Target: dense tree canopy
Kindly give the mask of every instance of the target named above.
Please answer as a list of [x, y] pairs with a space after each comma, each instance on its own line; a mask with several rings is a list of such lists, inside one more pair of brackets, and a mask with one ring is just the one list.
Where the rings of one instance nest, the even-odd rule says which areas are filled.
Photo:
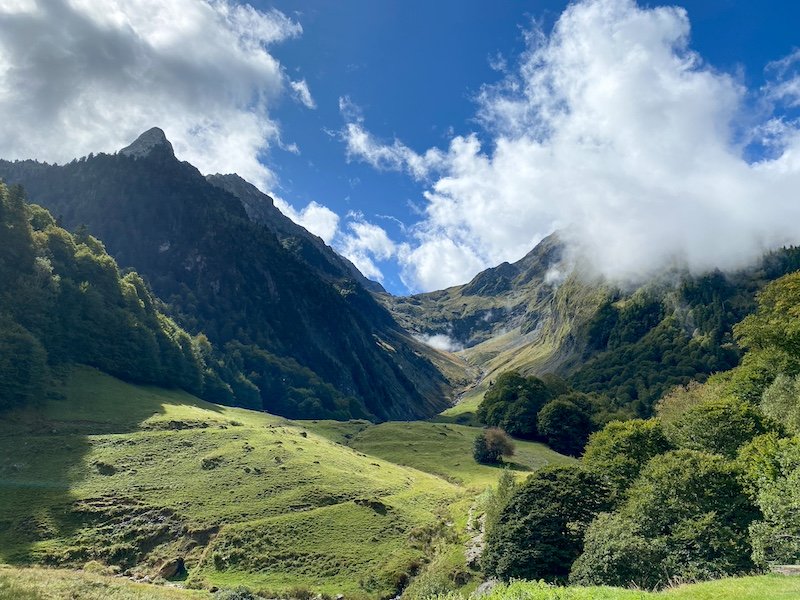
[[605, 428], [591, 436], [583, 457], [584, 465], [600, 475], [607, 481], [615, 498], [619, 498], [638, 476], [642, 469], [652, 458], [669, 450], [671, 446], [665, 435], [661, 424], [655, 419], [646, 420], [637, 419], [626, 421], [615, 421], [608, 424]]
[[486, 393], [477, 411], [477, 416], [480, 421], [488, 425], [499, 427], [512, 435], [525, 438], [535, 438], [537, 434], [537, 416], [539, 411], [553, 396], [551, 389], [538, 377], [525, 377], [513, 370], [500, 375]]
[[628, 492], [626, 501], [616, 512], [592, 523], [586, 535], [585, 551], [575, 563], [570, 577], [573, 582], [582, 584], [635, 585], [650, 588], [666, 585], [673, 581], [700, 580], [745, 572], [753, 568], [748, 528], [758, 514], [743, 491], [735, 466], [722, 456], [687, 450], [678, 450], [662, 455], [650, 462]]
[[568, 575], [571, 564], [581, 553], [585, 529], [599, 512], [607, 508], [606, 489], [599, 476], [577, 466], [545, 468], [533, 474], [514, 492], [493, 528], [488, 532], [482, 564], [487, 574], [507, 580], [513, 578], [560, 580]]
[[209, 345], [203, 354], [201, 340], [190, 336], [157, 309], [157, 303], [138, 274], [131, 272], [123, 276], [98, 240], [83, 233], [72, 235], [58, 226], [48, 212], [39, 207], [26, 204], [23, 190], [0, 185], [0, 309], [0, 408], [26, 403], [42, 398], [48, 379], [48, 366], [65, 362], [84, 363], [130, 381], [178, 387], [199, 395], [207, 395], [216, 380], [219, 391], [214, 400], [231, 401], [233, 396], [230, 386], [221, 380], [213, 367], [214, 349]]

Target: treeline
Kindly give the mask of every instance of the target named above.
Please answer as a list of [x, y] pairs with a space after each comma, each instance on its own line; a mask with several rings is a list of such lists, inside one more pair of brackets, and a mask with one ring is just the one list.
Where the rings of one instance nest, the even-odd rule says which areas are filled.
[[45, 209], [25, 202], [24, 191], [18, 186], [9, 188], [0, 182], [0, 359], [0, 409], [26, 404], [43, 398], [47, 390], [51, 368], [68, 363], [83, 363], [129, 381], [183, 389], [199, 396], [220, 402], [232, 402], [235, 397], [245, 397], [241, 390], [243, 377], [239, 371], [228, 366], [204, 336], [191, 336], [162, 313], [141, 277], [133, 271], [123, 275], [100, 241], [84, 232], [71, 234], [59, 226]]
[[539, 470], [518, 487], [507, 477], [492, 499], [483, 564], [486, 574], [504, 579], [520, 578], [590, 585], [596, 584], [658, 588], [675, 583], [762, 571], [775, 564], [800, 563], [800, 395], [800, 272], [776, 280], [759, 293], [756, 311], [734, 327], [735, 340], [746, 351], [739, 367], [711, 376], [708, 381], [675, 388], [655, 406], [655, 418], [612, 421], [591, 436], [578, 465]]
[[544, 442], [558, 452], [575, 456], [581, 453], [591, 433], [612, 420], [633, 417], [631, 410], [617, 406], [605, 396], [576, 391], [564, 380], [552, 374], [525, 377], [516, 371], [509, 371], [502, 374], [492, 382], [477, 410], [476, 417], [483, 424], [501, 429], [514, 437]]

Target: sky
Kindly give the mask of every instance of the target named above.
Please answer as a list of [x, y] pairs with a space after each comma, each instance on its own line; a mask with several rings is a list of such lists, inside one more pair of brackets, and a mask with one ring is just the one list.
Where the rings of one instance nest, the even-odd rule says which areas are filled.
[[359, 0], [326, 1], [142, 0], [0, 0], [0, 157], [63, 162], [91, 152], [114, 152], [154, 125], [165, 130], [179, 156], [206, 173], [237, 172], [274, 197], [281, 211], [319, 236], [394, 294], [408, 294], [464, 283], [485, 268], [521, 258], [543, 237], [558, 230], [572, 256], [614, 280], [638, 279], [676, 262], [696, 271], [737, 268], [753, 262], [764, 250], [800, 241], [800, 32], [800, 5], [787, 1], [687, 0], [675, 4], [626, 0], [541, 1]]

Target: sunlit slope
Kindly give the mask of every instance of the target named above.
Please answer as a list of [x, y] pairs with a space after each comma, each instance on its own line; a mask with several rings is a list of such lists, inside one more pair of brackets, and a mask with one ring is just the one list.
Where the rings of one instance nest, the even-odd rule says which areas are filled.
[[445, 508], [464, 497], [462, 490], [440, 478], [371, 457], [269, 415], [208, 404], [184, 393], [129, 385], [90, 369], [76, 368], [61, 391], [63, 399], [49, 401], [40, 408], [6, 415], [0, 427], [0, 562], [79, 566], [93, 559], [139, 574], [153, 574], [166, 559], [184, 558], [190, 582], [231, 586], [240, 583], [272, 593], [296, 587], [357, 596], [380, 596], [393, 592], [413, 566], [424, 560], [429, 539], [419, 529], [434, 530], [450, 519]]
[[40, 568], [17, 568], [6, 566], [0, 566], [0, 600], [211, 600], [214, 596], [207, 592], [186, 590], [135, 583], [125, 579], [68, 570]]
[[[306, 427], [339, 442], [347, 444], [359, 451], [400, 465], [404, 465], [439, 476], [455, 484], [478, 491], [496, 483], [503, 467], [482, 465], [475, 462], [473, 455], [473, 443], [481, 428], [442, 423], [420, 422], [391, 422], [375, 425], [363, 421], [344, 423], [328, 421], [304, 422]], [[546, 445], [525, 441], [515, 441], [516, 450], [514, 456], [507, 459], [507, 466], [522, 476], [536, 469], [552, 464], [564, 464], [574, 460], [550, 450]]]

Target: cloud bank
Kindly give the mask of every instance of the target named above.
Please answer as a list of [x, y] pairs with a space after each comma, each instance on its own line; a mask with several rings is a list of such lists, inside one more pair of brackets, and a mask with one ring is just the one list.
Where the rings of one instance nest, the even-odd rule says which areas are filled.
[[601, 273], [614, 279], [638, 279], [674, 262], [698, 271], [714, 268], [733, 269], [755, 261], [766, 249], [800, 241], [800, 128], [782, 110], [800, 104], [799, 52], [769, 66], [774, 81], [760, 90], [749, 90], [735, 77], [712, 68], [690, 49], [690, 22], [684, 9], [672, 7], [642, 8], [631, 0], [587, 0], [568, 6], [548, 36], [534, 27], [527, 35], [528, 49], [503, 80], [480, 90], [477, 113], [483, 132], [453, 137], [445, 150], [432, 149], [417, 153], [398, 140], [382, 145], [365, 129], [362, 118], [350, 119], [342, 133], [349, 157], [382, 169], [401, 170], [426, 183], [424, 218], [415, 227], [412, 242], [396, 245], [395, 255], [403, 267], [404, 282], [413, 290], [430, 290], [468, 281], [479, 269], [520, 258], [547, 234], [560, 229], [572, 249]]
[[[261, 161], [272, 145], [280, 145], [279, 127], [268, 113], [273, 102], [288, 84], [280, 63], [268, 52], [271, 45], [301, 35], [302, 27], [277, 10], [259, 11], [248, 5], [219, 0], [0, 0], [0, 115], [4, 116], [0, 153], [3, 158], [30, 158], [62, 162], [90, 152], [112, 152], [126, 145], [141, 132], [155, 125], [164, 128], [178, 156], [195, 164], [202, 172], [237, 172], [266, 191], [275, 183], [273, 173]], [[288, 82], [299, 101], [312, 108], [314, 103], [305, 81]]]

